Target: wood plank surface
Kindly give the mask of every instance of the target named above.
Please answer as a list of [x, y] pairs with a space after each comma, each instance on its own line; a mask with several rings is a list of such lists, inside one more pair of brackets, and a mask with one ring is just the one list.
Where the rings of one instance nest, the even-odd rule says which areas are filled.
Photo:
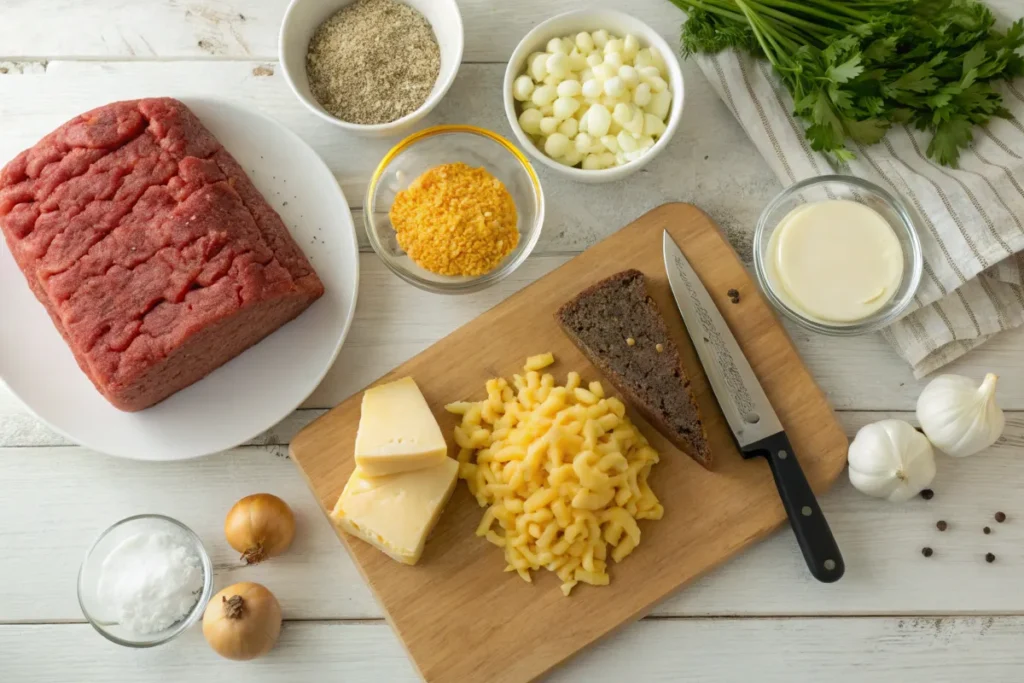
[[[164, 59], [276, 59], [279, 27], [289, 0], [149, 0], [140, 3], [129, 0], [6, 0], [0, 30], [0, 55], [25, 60], [65, 57], [137, 60]], [[626, 11], [654, 27], [671, 45], [676, 45], [684, 15], [666, 0], [543, 0], [515, 0], [509, 3], [492, 0], [458, 0], [465, 27], [465, 62], [505, 62], [522, 36], [541, 20], [582, 7], [598, 7]], [[1017, 0], [990, 0], [986, 3], [1009, 15], [1015, 12]]]
[[[241, 677], [258, 683], [327, 677], [348, 681], [414, 681], [416, 676], [396, 637], [379, 618], [382, 614], [285, 453], [288, 440], [322, 410], [300, 410], [247, 446], [197, 462], [156, 465], [113, 460], [64, 443], [35, 419], [0, 384], [0, 622], [25, 622], [0, 627], [0, 680], [18, 683], [198, 680], [206, 676]], [[1024, 632], [1024, 596], [1019, 589], [1024, 536], [1018, 483], [1024, 478], [1024, 414], [1015, 413], [1000, 444], [983, 456], [962, 460], [940, 459], [935, 499], [893, 507], [855, 492], [845, 479], [821, 501], [849, 561], [847, 576], [836, 586], [819, 586], [808, 577], [786, 529], [657, 606], [655, 615], [602, 642], [552, 676], [555, 681], [680, 680], [725, 682], [814, 680], [895, 683], [1019, 683], [1024, 677], [1019, 643]], [[342, 134], [309, 114], [293, 99], [276, 64], [277, 32], [288, 0], [1, 0], [0, 22], [0, 163], [85, 106], [146, 92], [216, 94], [264, 111], [299, 133], [327, 160], [358, 210], [366, 177], [387, 148]], [[390, 276], [371, 253], [362, 255], [363, 289], [356, 325], [338, 365], [307, 405], [329, 407], [647, 210], [666, 201], [695, 201], [708, 211], [740, 251], [747, 251], [753, 222], [780, 185], [698, 71], [686, 63], [687, 108], [674, 144], [644, 173], [628, 182], [593, 188], [566, 183], [539, 170], [548, 198], [549, 222], [535, 255], [514, 279], [479, 295], [454, 299], [431, 298]], [[216, 558], [218, 586], [243, 578], [264, 581], [280, 596], [288, 619], [280, 645], [267, 659], [242, 665], [215, 658], [194, 629], [172, 645], [142, 652], [116, 648], [82, 624], [50, 623], [82, 620], [74, 595], [74, 575], [87, 545], [108, 522], [146, 509], [171, 513], [195, 526]], [[431, 121], [470, 122], [508, 134], [497, 95], [505, 60], [520, 37], [541, 18], [581, 6], [620, 7], [652, 24], [674, 44], [680, 13], [664, 0], [520, 0], [459, 0], [466, 28], [466, 61], [454, 86]], [[788, 327], [800, 353], [833, 404], [839, 414], [848, 434], [895, 409], [911, 410], [921, 386], [879, 336], [837, 341]], [[220, 519], [235, 497], [259, 490], [278, 491], [298, 510], [301, 534], [291, 554], [259, 567], [241, 568], [221, 536]], [[1006, 408], [1024, 409], [1024, 332], [1006, 333], [948, 368], [977, 378], [989, 370], [1001, 374], [1000, 400]], [[992, 0], [991, 5], [1020, 14], [1019, 0]], [[1004, 526], [990, 522], [996, 507], [1011, 515]], [[733, 615], [740, 618], [669, 619], [681, 615]], [[919, 552], [925, 543], [937, 551], [926, 561]], [[939, 518], [950, 521], [945, 534], [933, 526]], [[982, 559], [987, 551], [999, 555], [992, 565]]]
[[[333, 407], [388, 371], [407, 360], [545, 274], [569, 260], [570, 255], [534, 256], [506, 280], [485, 291], [457, 297], [438, 297], [411, 287], [389, 272], [375, 254], [360, 255], [361, 289], [353, 326], [336, 363], [303, 407], [320, 409]], [[878, 334], [852, 338], [833, 338], [814, 334], [789, 323], [784, 323], [801, 356], [836, 410], [914, 410], [917, 398], [929, 379], [915, 380], [908, 366]], [[1024, 411], [1024, 328], [1000, 335], [975, 352], [964, 356], [943, 370], [980, 379], [988, 372], [996, 371], [1001, 376], [997, 397], [1003, 409]], [[68, 443], [41, 424], [0, 383], [0, 446], [49, 446]]]
[[[345, 133], [306, 110], [290, 91], [279, 68], [263, 62], [90, 62], [50, 61], [43, 72], [0, 75], [0, 107], [5, 127], [0, 139], [0, 165], [71, 117], [112, 100], [155, 95], [203, 96], [224, 98], [273, 116], [313, 146], [337, 176], [352, 208], [361, 207], [370, 174], [397, 139], [371, 139]], [[668, 201], [697, 201], [729, 235], [741, 251], [749, 252], [749, 236], [761, 210], [781, 187], [743, 132], [693, 64], [684, 65], [687, 86], [686, 105], [680, 129], [664, 152], [634, 178], [598, 186], [583, 185], [567, 180], [538, 163], [536, 167], [546, 196], [546, 226], [536, 253], [579, 252], [648, 211]], [[419, 127], [445, 123], [465, 123], [485, 127], [511, 138], [512, 133], [501, 107], [502, 65], [464, 65], [448, 95]]]
[[[455, 682], [477, 677], [494, 682], [513, 683], [531, 680], [621, 624], [640, 617], [666, 595], [720, 564], [782, 523], [785, 517], [767, 465], [741, 459], [671, 298], [662, 255], [662, 234], [666, 229], [682, 248], [733, 331], [779, 417], [811, 485], [825, 491], [845, 465], [847, 441], [831, 409], [734, 252], [711, 220], [692, 205], [668, 204], [650, 212], [388, 374], [383, 381], [412, 375], [448, 435], [457, 421], [442, 410], [445, 403], [476, 398], [489, 378], [514, 374], [528, 355], [553, 351], [558, 363], [551, 369], [562, 377], [571, 368], [588, 380], [603, 378], [557, 326], [554, 312], [583, 289], [626, 268], [637, 268], [646, 275], [648, 292], [664, 316], [702, 414], [714, 462], [714, 472], [710, 474], [648, 427], [644, 433], [662, 456], [649, 481], [666, 508], [663, 521], [641, 525], [644, 540], [627, 561], [610, 568], [611, 586], [597, 590], [584, 586], [567, 600], [556, 587], [554, 577], [539, 571], [532, 586], [502, 571], [502, 554], [473, 536], [482, 512], [464, 487], [459, 487], [434, 530], [421, 563], [411, 571], [361, 541], [338, 532], [426, 681]], [[298, 434], [288, 449], [326, 511], [331, 511], [353, 468], [352, 451], [360, 416], [360, 395], [353, 396]], [[531, 652], [531, 657], [505, 661], [502, 652]], [[739, 290], [740, 304], [728, 304], [727, 290]]]
[[[985, 683], [1019, 683], [1024, 664], [1024, 618], [853, 618], [644, 620], [612, 636], [552, 673], [548, 683], [620, 683], [624, 681], [710, 683], [785, 683], [819, 681], [831, 683], [955, 683], [982, 679]], [[73, 678], [76, 683], [108, 683], [112, 672], [133, 683], [241, 679], [253, 683], [287, 683], [311, 680], [338, 680], [347, 683], [412, 683], [419, 680], [390, 629], [383, 623], [286, 622], [278, 647], [263, 659], [239, 664], [218, 658], [205, 644], [196, 628], [166, 646], [147, 650], [128, 650], [103, 641], [86, 625], [0, 626], [0, 669], [19, 683], [46, 683]]]
[[[695, 201], [723, 228], [740, 255], [749, 254], [751, 229], [761, 209], [780, 187], [747, 138], [698, 72], [687, 65], [687, 107], [683, 126], [665, 153], [633, 181], [594, 187], [577, 185], [555, 178], [543, 168], [538, 170], [548, 197], [548, 220], [534, 256], [510, 279], [484, 292], [466, 297], [439, 297], [420, 292], [390, 274], [372, 253], [361, 257], [362, 283], [358, 316], [335, 369], [306, 405], [310, 407], [330, 407], [532, 281], [655, 206], [668, 201]], [[181, 62], [160, 63], [52, 62], [44, 73], [0, 75], [0, 108], [5, 124], [0, 140], [0, 160], [15, 154], [73, 113], [111, 97], [170, 91], [228, 96], [273, 115], [310, 142], [342, 180], [351, 204], [359, 206], [365, 181], [387, 145], [344, 135], [310, 115], [294, 100], [280, 76], [256, 76], [260, 62], [209, 63]], [[923, 384], [913, 379], [909, 370], [879, 335], [847, 339], [826, 338], [787, 324], [800, 353], [836, 409], [911, 409]], [[444, 116], [509, 132], [496, 103], [501, 65], [465, 66], [442, 106]], [[1003, 378], [999, 396], [1007, 408], [1024, 409], [1024, 355], [1019, 353], [1024, 331], [1007, 332], [948, 368], [952, 371], [979, 377], [996, 367]], [[25, 432], [24, 424], [11, 429], [0, 422], [0, 445], [15, 445], [4, 439], [7, 429]]]
[[[378, 619], [384, 615], [336, 537], [298, 471], [281, 446], [251, 446], [196, 461], [156, 463], [122, 461], [74, 447], [0, 449], [0, 471], [5, 488], [0, 504], [0, 549], [0, 623], [83, 621], [73, 588], [79, 564], [91, 542], [108, 524], [131, 514], [154, 511], [181, 519], [201, 536], [216, 565], [218, 588], [240, 580], [264, 581], [279, 596], [289, 619]], [[1024, 554], [1024, 505], [1019, 494], [1019, 482], [1024, 480], [1024, 413], [1011, 413], [1002, 442], [983, 455], [965, 459], [939, 458], [934, 500], [894, 505], [865, 496], [852, 488], [845, 475], [819, 500], [848, 562], [845, 579], [831, 586], [819, 585], [808, 574], [788, 529], [783, 529], [654, 608], [654, 616], [714, 616], [942, 614], [1024, 614], [1024, 593], [1019, 590]], [[255, 567], [243, 567], [222, 536], [223, 516], [238, 497], [265, 490], [281, 495], [294, 509], [301, 525], [290, 553]], [[890, 416], [914, 421], [912, 413], [840, 413], [846, 433], [852, 436], [861, 425]], [[285, 441], [318, 412], [284, 423], [274, 438]], [[991, 518], [1001, 509], [1010, 519], [999, 526]], [[927, 560], [919, 552], [927, 544], [937, 553]], [[934, 526], [942, 518], [951, 526], [942, 534]], [[987, 551], [999, 556], [993, 565], [983, 562]], [[995, 531], [986, 537], [980, 530], [988, 524]]]
[[[5, 0], [0, 32], [0, 54], [21, 58], [41, 59], [59, 55], [94, 58], [149, 59], [276, 59], [279, 27], [289, 0], [148, 0], [139, 3], [128, 0]], [[581, 7], [580, 0], [516, 0], [507, 3], [490, 0], [458, 0], [465, 27], [464, 60], [470, 62], [505, 62], [523, 35], [542, 19]], [[628, 11], [656, 28], [671, 44], [675, 44], [684, 14], [663, 0], [632, 0]], [[587, 0], [585, 6], [624, 10], [622, 0]]]
[[[303, 406], [307, 408], [331, 408], [374, 380], [571, 258], [567, 255], [531, 257], [521, 268], [504, 281], [485, 291], [458, 297], [437, 297], [398, 280], [373, 253], [360, 255], [361, 288], [352, 330], [332, 370]], [[908, 366], [878, 334], [852, 338], [833, 338], [817, 335], [789, 323], [784, 323], [800, 354], [836, 410], [914, 410], [917, 398], [928, 380], [915, 380]], [[975, 352], [964, 356], [943, 370], [980, 379], [988, 372], [995, 371], [1001, 376], [997, 397], [1003, 409], [1023, 410], [1024, 402], [1024, 328], [1000, 335]], [[0, 383], [0, 446], [47, 446], [67, 443], [33, 419], [16, 399]]]

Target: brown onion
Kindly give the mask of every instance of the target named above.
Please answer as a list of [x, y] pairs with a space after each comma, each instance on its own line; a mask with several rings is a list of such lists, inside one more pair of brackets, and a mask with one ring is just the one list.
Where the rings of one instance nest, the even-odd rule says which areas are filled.
[[217, 593], [208, 604], [204, 613], [202, 626], [204, 636], [209, 644], [220, 655], [231, 660], [250, 660], [267, 653], [274, 647], [280, 634], [282, 619], [280, 606], [275, 596], [261, 584], [242, 582], [228, 587]]
[[233, 505], [226, 518], [224, 528], [227, 541], [242, 557], [248, 564], [255, 564], [267, 558], [283, 553], [290, 545], [293, 539], [295, 530], [295, 518], [289, 506], [278, 497], [267, 493], [260, 493], [244, 497]]

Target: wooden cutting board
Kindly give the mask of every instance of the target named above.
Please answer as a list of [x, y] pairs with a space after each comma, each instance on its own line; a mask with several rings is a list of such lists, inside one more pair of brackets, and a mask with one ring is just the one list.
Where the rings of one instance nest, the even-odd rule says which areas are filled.
[[[848, 442], [824, 396], [801, 361], [787, 335], [728, 242], [705, 214], [692, 205], [671, 204], [655, 209], [448, 336], [379, 380], [384, 382], [410, 375], [417, 381], [455, 451], [451, 435], [457, 419], [443, 411], [446, 402], [484, 399], [486, 379], [518, 373], [528, 355], [552, 351], [558, 363], [550, 369], [562, 383], [568, 370], [578, 370], [586, 381], [601, 377], [560, 330], [552, 315], [558, 307], [589, 285], [622, 269], [637, 268], [646, 274], [651, 292], [680, 350], [704, 417], [716, 464], [715, 472], [705, 471], [629, 412], [663, 457], [650, 474], [650, 485], [666, 508], [662, 521], [641, 521], [642, 543], [621, 565], [610, 564], [611, 586], [597, 588], [580, 584], [568, 598], [561, 595], [558, 578], [546, 571], [537, 572], [532, 585], [504, 571], [503, 551], [473, 534], [483, 512], [461, 481], [416, 567], [401, 566], [370, 546], [338, 532], [423, 677], [431, 683], [523, 683], [537, 677], [617, 627], [642, 617], [660, 600], [764, 536], [786, 520], [765, 460], [742, 460], [710, 390], [671, 295], [662, 260], [662, 229], [668, 229], [682, 248], [736, 336], [774, 406], [815, 491], [823, 492], [843, 470]], [[353, 468], [352, 451], [360, 414], [361, 394], [356, 394], [304, 429], [291, 444], [291, 454], [326, 512], [331, 511]], [[738, 289], [740, 302], [732, 305], [726, 293]]]

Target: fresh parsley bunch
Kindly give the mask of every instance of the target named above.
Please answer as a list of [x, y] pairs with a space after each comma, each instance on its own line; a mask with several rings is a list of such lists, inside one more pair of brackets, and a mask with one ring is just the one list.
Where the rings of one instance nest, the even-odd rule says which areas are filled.
[[926, 153], [942, 165], [957, 166], [960, 151], [973, 140], [972, 126], [985, 124], [994, 116], [1011, 117], [990, 82], [1024, 75], [1024, 20], [1015, 21], [1005, 32], [997, 31], [991, 10], [976, 0], [671, 0], [690, 15], [682, 31], [683, 54], [718, 52], [727, 48], [737, 48], [768, 59], [793, 96], [795, 113], [809, 124], [805, 133], [813, 148], [843, 160], [854, 158], [845, 141], [867, 144], [878, 142], [893, 124], [908, 123], [933, 134]]

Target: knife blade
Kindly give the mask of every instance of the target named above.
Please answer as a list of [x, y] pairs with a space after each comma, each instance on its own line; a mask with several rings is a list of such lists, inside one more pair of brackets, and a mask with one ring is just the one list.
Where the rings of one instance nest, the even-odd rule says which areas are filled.
[[744, 458], [766, 457], [782, 502], [808, 567], [814, 577], [823, 582], [834, 582], [843, 576], [845, 567], [841, 553], [780, 421], [751, 366], [711, 296], [671, 235], [665, 230], [663, 234], [663, 256], [671, 291], [712, 389], [728, 425]]

